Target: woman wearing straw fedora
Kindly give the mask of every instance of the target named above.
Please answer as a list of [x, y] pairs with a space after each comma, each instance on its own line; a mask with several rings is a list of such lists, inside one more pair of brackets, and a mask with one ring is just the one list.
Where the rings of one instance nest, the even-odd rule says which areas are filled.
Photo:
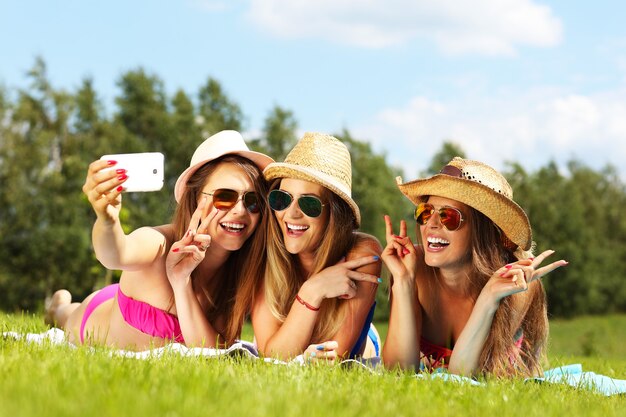
[[269, 218], [266, 272], [256, 294], [252, 315], [252, 322], [259, 351], [267, 357], [289, 359], [302, 354], [307, 361], [332, 360], [336, 358], [361, 355], [365, 348], [373, 312], [375, 294], [380, 278], [381, 263], [378, 256], [382, 248], [375, 238], [355, 231], [360, 223], [360, 211], [351, 196], [351, 164], [350, 155], [345, 145], [332, 136], [316, 133], [306, 133], [282, 163], [271, 163], [264, 171], [265, 178], [271, 182], [268, 203], [275, 214]]
[[419, 230], [417, 237], [419, 244], [416, 248], [408, 237], [406, 223], [401, 221], [399, 235], [393, 235], [391, 219], [385, 215], [387, 244], [381, 257], [392, 274], [390, 322], [383, 353], [384, 364], [389, 367], [433, 369], [447, 366], [450, 372], [465, 375], [488, 374], [503, 376], [520, 374], [529, 376], [540, 373], [548, 331], [545, 293], [540, 278], [551, 271], [568, 263], [561, 260], [540, 268], [541, 263], [554, 251], [545, 251], [533, 259], [531, 252], [532, 241], [530, 224], [524, 210], [512, 200], [512, 189], [503, 176], [485, 164], [456, 157], [435, 176], [404, 183], [398, 178], [399, 190], [416, 205], [415, 217]]
[[65, 290], [56, 291], [47, 312], [48, 321], [63, 327], [72, 343], [103, 344], [119, 348], [141, 350], [175, 341], [189, 345], [211, 347], [230, 343], [239, 337], [244, 317], [249, 310], [249, 297], [234, 297], [240, 288], [255, 279], [262, 271], [262, 261], [265, 248], [265, 229], [258, 226], [265, 212], [269, 213], [263, 200], [268, 188], [260, 172], [273, 160], [265, 155], [249, 151], [240, 134], [234, 131], [222, 131], [205, 140], [195, 151], [189, 167], [179, 177], [175, 186], [175, 197], [178, 204], [171, 224], [153, 227], [142, 227], [126, 236], [120, 223], [121, 196], [127, 176], [123, 170], [102, 170], [115, 165], [115, 161], [96, 161], [91, 164], [83, 189], [97, 215], [92, 234], [94, 250], [101, 263], [108, 268], [122, 270], [120, 282], [93, 293], [81, 303], [71, 303], [71, 294]]

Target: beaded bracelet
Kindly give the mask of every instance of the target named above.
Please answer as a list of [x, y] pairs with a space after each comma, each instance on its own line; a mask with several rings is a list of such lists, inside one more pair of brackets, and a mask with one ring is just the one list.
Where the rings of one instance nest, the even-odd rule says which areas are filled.
[[319, 311], [320, 307], [315, 307], [305, 301], [304, 301], [297, 293], [296, 298], [297, 301], [308, 309], [312, 311]]

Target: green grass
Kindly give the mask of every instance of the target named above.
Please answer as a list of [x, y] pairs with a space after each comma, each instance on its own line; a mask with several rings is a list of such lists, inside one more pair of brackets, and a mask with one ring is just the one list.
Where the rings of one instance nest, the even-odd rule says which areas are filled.
[[[325, 366], [309, 367], [273, 365], [251, 360], [168, 357], [146, 360], [128, 359], [108, 356], [107, 350], [36, 345], [0, 338], [0, 416], [211, 416], [361, 416], [375, 415], [403, 416], [453, 416], [478, 415], [519, 416], [626, 416], [626, 397], [605, 397], [591, 392], [558, 385], [527, 383], [520, 380], [507, 381], [489, 380], [484, 386], [478, 387], [434, 380], [419, 380], [408, 374], [389, 372], [374, 374], [364, 370]], [[582, 363], [584, 369], [626, 380], [626, 363], [625, 346], [626, 316], [584, 318], [571, 321], [554, 321], [551, 326], [552, 340], [550, 351], [551, 365]], [[0, 315], [1, 331], [40, 332], [46, 329], [39, 316]], [[597, 346], [589, 349], [589, 337]], [[587, 336], [588, 331], [597, 331], [597, 336]], [[386, 326], [378, 325], [383, 337]]]

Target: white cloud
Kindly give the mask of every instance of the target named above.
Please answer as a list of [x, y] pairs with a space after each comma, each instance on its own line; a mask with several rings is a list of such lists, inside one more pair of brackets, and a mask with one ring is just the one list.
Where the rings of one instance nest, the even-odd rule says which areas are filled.
[[562, 24], [549, 7], [537, 4], [531, 0], [477, 0], [469, 1], [447, 0], [280, 0], [251, 0], [248, 18], [261, 29], [277, 37], [290, 38], [319, 38], [334, 42], [368, 48], [378, 48], [406, 43], [414, 39], [427, 39], [433, 41], [445, 52], [451, 54], [476, 53], [491, 55], [515, 55], [516, 47], [524, 45], [546, 47], [557, 45], [562, 39]]
[[469, 158], [481, 160], [501, 170], [507, 162], [516, 161], [529, 170], [534, 170], [553, 160], [562, 166], [571, 159], [577, 159], [595, 169], [601, 169], [609, 163], [619, 169], [621, 177], [626, 178], [626, 171], [622, 163], [626, 158], [626, 89], [585, 96], [545, 89], [525, 92], [477, 97], [477, 96], [443, 102], [421, 97], [412, 98], [404, 107], [381, 110], [371, 122], [366, 122], [351, 130], [355, 137], [370, 140], [378, 151], [387, 151], [389, 161], [404, 168], [406, 177], [414, 177], [428, 166], [435, 152], [439, 151], [444, 140], [451, 140], [459, 144]]

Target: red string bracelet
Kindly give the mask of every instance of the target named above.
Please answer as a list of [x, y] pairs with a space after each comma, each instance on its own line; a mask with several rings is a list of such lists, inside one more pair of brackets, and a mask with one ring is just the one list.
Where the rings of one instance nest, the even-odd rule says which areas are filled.
[[297, 301], [308, 309], [312, 311], [319, 311], [320, 307], [315, 307], [302, 299], [297, 293], [296, 298]]

